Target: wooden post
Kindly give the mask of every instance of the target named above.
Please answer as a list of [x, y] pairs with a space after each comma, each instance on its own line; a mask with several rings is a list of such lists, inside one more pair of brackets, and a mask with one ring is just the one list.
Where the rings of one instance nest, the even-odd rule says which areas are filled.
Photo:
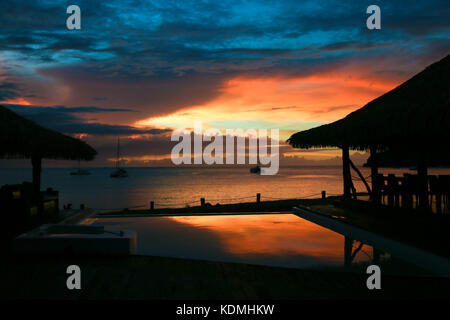
[[342, 147], [342, 159], [343, 171], [344, 199], [350, 199], [351, 197], [351, 185], [352, 185], [350, 169], [350, 164], [349, 159], [350, 161], [349, 150], [349, 146], [345, 143]]
[[321, 193], [322, 199], [326, 199], [326, 192], [324, 189]]
[[374, 247], [373, 248], [373, 258], [372, 263], [378, 265], [380, 261], [380, 257], [382, 253], [383, 252], [379, 250]]
[[40, 189], [41, 187], [41, 171], [42, 159], [39, 157], [32, 157], [31, 161], [32, 163], [33, 170], [32, 174], [33, 192], [33, 201], [36, 205], [37, 203], [38, 213], [38, 218], [41, 224], [44, 220], [44, 209], [43, 202], [41, 199]]
[[[373, 164], [371, 166], [371, 174], [372, 186], [371, 199], [373, 203], [379, 204], [380, 202], [379, 191], [377, 182], [378, 171], [378, 167]], [[371, 159], [375, 159], [376, 153], [376, 147], [372, 144], [369, 148], [370, 152], [370, 156], [374, 158]]]
[[257, 193], [256, 198], [256, 202], [259, 203], [260, 203], [261, 198], [261, 194], [259, 193]]
[[366, 180], [360, 171], [354, 164], [350, 158], [349, 163], [351, 167], [358, 175], [365, 186], [367, 190], [368, 193], [371, 194], [371, 190], [369, 185], [368, 184]]
[[41, 183], [41, 165], [42, 159], [39, 157], [32, 157], [31, 161], [32, 163], [33, 170], [32, 175], [32, 181], [34, 189], [34, 190], [36, 193], [36, 195], [39, 195]]
[[353, 240], [350, 238], [346, 236], [345, 235], [344, 250], [344, 266], [347, 268], [351, 267], [352, 261], [352, 254]]
[[394, 174], [388, 174], [388, 188], [387, 186], [388, 192], [388, 206], [393, 207], [394, 207], [395, 193], [395, 183], [396, 183]]
[[150, 204], [150, 210], [154, 210], [154, 201], [151, 201]]
[[[439, 177], [435, 175], [430, 175], [429, 178], [429, 183], [430, 201], [430, 205], [432, 210], [433, 208], [433, 203], [435, 203], [436, 213], [439, 214], [441, 213], [442, 204], [441, 203], [441, 190], [439, 181]], [[433, 196], [435, 200], [433, 202]]]
[[402, 207], [406, 209], [410, 209], [413, 208], [413, 184], [411, 175], [405, 172], [404, 176], [402, 188]]
[[442, 180], [440, 175], [438, 176], [437, 177], [437, 181], [436, 200], [436, 212], [439, 214], [443, 213], [442, 208], [442, 201], [443, 189], [444, 184]]
[[205, 198], [201, 198], [200, 201], [201, 199], [201, 206], [205, 206]]
[[417, 169], [419, 181], [419, 208], [422, 209], [427, 210], [429, 206], [428, 203], [428, 197], [427, 168], [425, 164], [422, 163], [418, 165]]
[[372, 177], [372, 200], [374, 204], [381, 204], [382, 202], [382, 193], [384, 189], [384, 176], [378, 173], [373, 176]]

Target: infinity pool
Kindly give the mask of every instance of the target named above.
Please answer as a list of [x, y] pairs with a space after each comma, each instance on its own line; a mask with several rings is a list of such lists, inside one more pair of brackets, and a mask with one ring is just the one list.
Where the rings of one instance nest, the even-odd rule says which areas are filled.
[[[344, 265], [344, 252], [345, 240], [344, 236], [310, 222], [292, 214], [262, 214], [258, 215], [226, 215], [204, 216], [104, 218], [89, 219], [83, 223], [104, 225], [108, 229], [128, 229], [137, 231], [137, 254], [146, 255], [245, 263], [298, 268], [312, 268]], [[357, 250], [361, 244], [355, 241], [352, 243], [354, 255], [352, 263], [371, 261], [373, 256], [373, 248], [363, 245]]]

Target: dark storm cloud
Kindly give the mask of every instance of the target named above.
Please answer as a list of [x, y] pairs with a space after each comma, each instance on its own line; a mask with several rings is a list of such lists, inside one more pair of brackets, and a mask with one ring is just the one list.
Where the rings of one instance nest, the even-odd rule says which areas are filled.
[[11, 110], [45, 127], [68, 134], [80, 134], [82, 133], [98, 135], [123, 135], [144, 134], [159, 135], [170, 131], [166, 129], [151, 128], [147, 129], [138, 128], [131, 126], [105, 124], [103, 123], [93, 122], [92, 119], [84, 119], [75, 114], [89, 113], [122, 112], [135, 112], [134, 110], [126, 109], [115, 109], [101, 108], [92, 106], [70, 107], [58, 106], [52, 107], [32, 106], [28, 106], [5, 104]]
[[2, 82], [4, 83], [0, 83], [0, 101], [3, 100], [8, 100], [17, 98], [21, 96], [20, 92], [19, 87], [17, 84], [10, 82]]
[[181, 108], [204, 103], [216, 97], [225, 79], [231, 78], [234, 72], [214, 73], [201, 73], [191, 70], [180, 70], [176, 72], [172, 70], [158, 70], [158, 76], [146, 75], [146, 71], [132, 68], [119, 72], [114, 69], [122, 67], [111, 64], [97, 65], [90, 66], [72, 66], [41, 69], [39, 74], [56, 79], [73, 89], [74, 95], [72, 101], [89, 101], [93, 95], [107, 95], [108, 99], [102, 102], [106, 104], [112, 103], [116, 104], [127, 105], [134, 109], [141, 111], [140, 117], [154, 115], [168, 114]]
[[144, 134], [157, 135], [166, 133], [172, 130], [166, 129], [160, 129], [156, 128], [148, 129], [142, 129], [130, 126], [120, 125], [114, 125], [99, 123], [90, 123], [82, 122], [78, 119], [66, 119], [66, 123], [47, 123], [47, 127], [69, 134], [78, 134], [83, 133], [95, 135], [129, 135]]
[[[282, 61], [275, 61], [282, 53], [291, 54], [291, 58], [303, 58], [294, 51], [308, 48], [314, 53], [319, 48], [332, 48], [346, 42], [357, 48], [374, 48], [385, 44], [388, 38], [411, 40], [407, 34], [424, 35], [431, 32], [448, 30], [448, 5], [444, 0], [420, 1], [406, 4], [402, 1], [390, 0], [378, 4], [382, 7], [383, 31], [369, 37], [365, 27], [366, 9], [373, 2], [315, 1], [281, 1], [276, 3], [261, 1], [240, 1], [214, 2], [184, 1], [77, 1], [82, 10], [83, 24], [81, 32], [66, 32], [65, 27], [65, 9], [69, 2], [63, 1], [49, 3], [41, 1], [2, 1], [2, 33], [6, 38], [1, 45], [11, 50], [25, 51], [36, 58], [57, 63], [69, 58], [54, 56], [64, 50], [78, 51], [65, 54], [80, 58], [84, 61], [96, 61], [108, 58], [115, 61], [114, 74], [133, 71], [156, 78], [169, 74], [176, 76], [178, 69], [186, 66], [198, 72], [244, 70], [248, 72], [259, 71], [262, 67], [276, 72]], [[327, 56], [315, 57], [326, 64]], [[357, 42], [370, 43], [358, 46]], [[314, 32], [314, 37], [304, 37]], [[33, 49], [33, 45], [39, 45], [39, 49]]]
[[132, 109], [122, 108], [105, 108], [93, 106], [66, 107], [64, 106], [54, 106], [50, 107], [44, 106], [32, 106], [9, 104], [4, 105], [16, 112], [30, 114], [55, 113], [61, 114], [68, 113], [91, 113], [114, 112], [138, 112]]
[[391, 43], [379, 43], [381, 44], [373, 43], [367, 43], [355, 41], [349, 41], [345, 42], [335, 42], [322, 47], [319, 49], [326, 51], [352, 50], [368, 50], [376, 48], [380, 48], [392, 45]]
[[387, 8], [384, 11], [384, 24], [385, 28], [395, 30], [400, 30], [415, 37], [422, 36], [433, 33], [444, 33], [450, 31], [450, 24], [449, 20], [450, 12], [450, 7], [447, 0], [422, 1], [406, 2], [399, 0], [382, 2], [379, 6]]

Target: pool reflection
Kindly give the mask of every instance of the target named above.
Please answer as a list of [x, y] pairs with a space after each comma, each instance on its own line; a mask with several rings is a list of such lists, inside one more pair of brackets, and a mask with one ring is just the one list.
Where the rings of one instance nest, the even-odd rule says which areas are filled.
[[263, 215], [226, 215], [204, 216], [155, 217], [123, 218], [105, 218], [99, 219], [94, 223], [100, 223], [111, 229], [129, 229], [136, 230], [138, 234], [138, 254], [185, 258], [247, 263], [298, 268], [310, 268], [332, 266], [348, 266], [356, 262], [371, 261], [373, 257], [373, 251], [371, 247], [359, 243], [345, 238], [341, 235], [291, 214], [265, 214]]

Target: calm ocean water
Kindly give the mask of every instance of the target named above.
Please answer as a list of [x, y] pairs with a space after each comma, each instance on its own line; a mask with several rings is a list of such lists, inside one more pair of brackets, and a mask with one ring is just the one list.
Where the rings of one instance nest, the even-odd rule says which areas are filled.
[[[319, 197], [321, 190], [326, 190], [329, 195], [342, 193], [341, 167], [302, 167], [280, 168], [279, 174], [272, 176], [262, 176], [249, 173], [249, 168], [198, 168], [178, 167], [154, 168], [127, 168], [130, 177], [121, 179], [113, 179], [108, 176], [113, 168], [90, 168], [91, 176], [70, 176], [71, 168], [44, 168], [42, 174], [42, 189], [49, 187], [60, 191], [60, 206], [71, 202], [75, 208], [84, 203], [87, 207], [101, 209], [119, 209], [140, 206], [148, 207], [150, 201], [155, 201], [155, 207], [183, 207], [187, 205], [198, 205], [202, 196], [211, 204], [255, 201], [257, 193], [261, 193], [262, 201], [280, 199], [310, 197]], [[20, 183], [24, 181], [31, 181], [31, 169], [0, 168], [0, 185]], [[364, 192], [365, 188], [360, 181], [354, 181], [357, 191]], [[406, 172], [416, 173], [407, 169], [392, 170], [388, 173], [402, 174]], [[370, 171], [364, 167], [362, 171], [364, 176], [369, 176]], [[433, 170], [435, 172], [448, 174], [450, 170]]]

